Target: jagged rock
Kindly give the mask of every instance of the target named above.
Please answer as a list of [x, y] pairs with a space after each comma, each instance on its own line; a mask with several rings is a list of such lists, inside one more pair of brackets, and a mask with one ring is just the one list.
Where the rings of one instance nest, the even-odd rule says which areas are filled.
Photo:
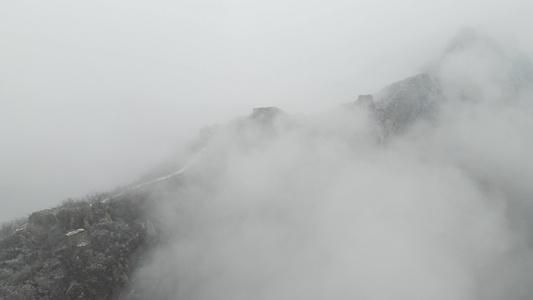
[[384, 136], [388, 136], [392, 134], [402, 133], [411, 125], [418, 120], [431, 118], [436, 111], [438, 104], [446, 99], [440, 87], [439, 83], [428, 74], [422, 73], [398, 82], [388, 86], [380, 93], [373, 109], [374, 116], [382, 128]]

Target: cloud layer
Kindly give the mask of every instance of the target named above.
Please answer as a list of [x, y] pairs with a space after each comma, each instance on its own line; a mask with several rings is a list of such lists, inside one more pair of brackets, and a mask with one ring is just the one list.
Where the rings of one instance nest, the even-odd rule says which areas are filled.
[[[158, 250], [138, 274], [133, 290], [188, 299], [484, 299], [527, 299], [531, 293], [533, 259], [531, 227], [533, 190], [530, 183], [533, 173], [531, 118], [533, 111], [528, 90], [510, 94], [504, 93], [511, 72], [502, 61], [515, 59], [510, 55], [496, 59], [477, 55], [484, 65], [457, 64], [478, 48], [472, 47], [458, 54], [452, 54], [434, 71], [448, 98], [440, 104], [438, 116], [434, 120], [415, 123], [407, 133], [392, 136], [383, 142], [375, 137], [368, 111], [363, 108], [335, 109], [317, 115], [281, 117], [270, 126], [248, 119], [240, 119], [224, 127], [208, 146], [205, 157], [190, 172], [190, 183], [179, 191], [160, 196], [163, 201], [157, 212], [174, 241]], [[451, 78], [470, 74], [467, 88], [464, 81], [453, 82]], [[480, 93], [467, 94], [466, 89]]]

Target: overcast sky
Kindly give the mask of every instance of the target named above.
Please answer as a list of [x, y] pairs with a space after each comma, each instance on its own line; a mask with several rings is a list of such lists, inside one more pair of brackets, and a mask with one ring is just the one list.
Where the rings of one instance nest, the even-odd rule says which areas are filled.
[[133, 181], [161, 162], [169, 159], [206, 125], [223, 122], [250, 113], [253, 107], [277, 106], [290, 113], [309, 113], [354, 100], [358, 94], [373, 93], [385, 85], [416, 73], [427, 63], [436, 57], [454, 33], [463, 26], [481, 28], [494, 35], [506, 35], [531, 57], [533, 53], [532, 2], [527, 0], [499, 1], [443, 1], [389, 0], [357, 1], [323, 0], [215, 1], [11, 1], [0, 1], [0, 190], [0, 222], [26, 215], [33, 211], [50, 207], [69, 197], [76, 198], [91, 192], [104, 191]]

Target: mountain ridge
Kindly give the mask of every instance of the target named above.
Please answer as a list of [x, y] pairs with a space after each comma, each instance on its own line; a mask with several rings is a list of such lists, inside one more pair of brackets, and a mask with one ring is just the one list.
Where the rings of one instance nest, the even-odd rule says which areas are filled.
[[[358, 134], [368, 143], [380, 145], [409, 133], [410, 129], [420, 122], [437, 122], [441, 106], [450, 101], [475, 102], [483, 97], [483, 80], [457, 84], [450, 79], [446, 69], [438, 64], [428, 72], [415, 75], [389, 85], [373, 97], [366, 95], [351, 103], [340, 107], [341, 112], [331, 118], [331, 128], [314, 128], [312, 120], [301, 120], [274, 107], [254, 108], [251, 114], [228, 124], [208, 127], [200, 132], [198, 151], [183, 167], [175, 172], [108, 194], [96, 194], [80, 202], [69, 202], [57, 207], [32, 213], [24, 226], [8, 229], [0, 240], [0, 298], [5, 299], [144, 299], [148, 297], [159, 299], [169, 299], [174, 288], [171, 283], [145, 280], [155, 276], [152, 270], [143, 268], [143, 264], [162, 247], [181, 234], [180, 229], [166, 224], [152, 207], [159, 207], [164, 196], [178, 191], [192, 182], [199, 189], [216, 190], [221, 183], [211, 183], [212, 178], [225, 171], [225, 158], [232, 155], [231, 150], [238, 148], [237, 152], [254, 153], [258, 156], [271, 147], [270, 140], [278, 138], [282, 133], [289, 132], [282, 140], [302, 140], [313, 148], [312, 136], [322, 134], [329, 142], [335, 135], [330, 133], [348, 124], [340, 130], [339, 139], [352, 138]], [[499, 93], [489, 94], [499, 96], [527, 91], [533, 82], [528, 73], [532, 66], [528, 60], [520, 63], [525, 71], [515, 68], [513, 57], [510, 64], [505, 64], [506, 78], [500, 81], [489, 76], [488, 82], [498, 84]], [[478, 42], [478, 34], [468, 29], [459, 34], [447, 49], [446, 60], [451, 59], [449, 55], [462, 55]], [[258, 165], [257, 173], [264, 172], [270, 166]], [[509, 80], [517, 84], [508, 89]], [[302, 134], [291, 134], [301, 128]], [[143, 281], [157, 282], [148, 286]]]

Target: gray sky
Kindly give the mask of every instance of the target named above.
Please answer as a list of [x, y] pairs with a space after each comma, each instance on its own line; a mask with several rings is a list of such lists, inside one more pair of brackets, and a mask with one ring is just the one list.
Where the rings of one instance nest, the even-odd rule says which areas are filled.
[[457, 30], [465, 25], [483, 29], [495, 35], [512, 34], [519, 47], [531, 57], [533, 53], [533, 22], [530, 16], [533, 4], [528, 0], [498, 1], [301, 1], [241, 1], [1, 1], [0, 6], [0, 198], [2, 205], [0, 221], [6, 221], [56, 204], [67, 197], [80, 197], [89, 192], [104, 191], [120, 184], [127, 184], [163, 161], [169, 159], [206, 124], [224, 122], [236, 116], [248, 114], [254, 106], [277, 106], [291, 113], [309, 113], [354, 100], [358, 94], [372, 93], [387, 84], [413, 74], [435, 57]]

